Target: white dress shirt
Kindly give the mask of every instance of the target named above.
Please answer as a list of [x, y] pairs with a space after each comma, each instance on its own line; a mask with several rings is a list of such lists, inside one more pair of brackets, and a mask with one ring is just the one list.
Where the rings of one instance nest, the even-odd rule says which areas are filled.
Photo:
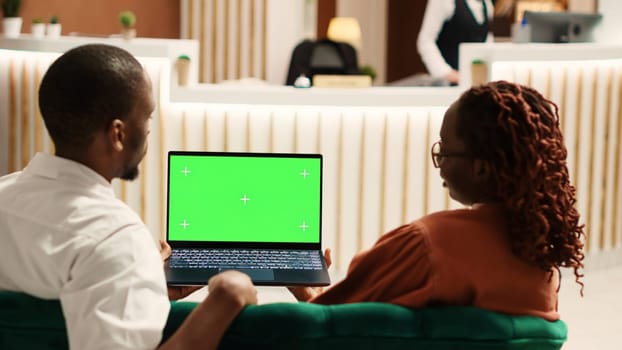
[[76, 162], [39, 152], [24, 170], [0, 178], [0, 290], [20, 291], [43, 299], [60, 299], [67, 327], [70, 350], [123, 349], [154, 349], [159, 345], [170, 307], [162, 264], [157, 245], [141, 220], [130, 207], [116, 198], [109, 182], [91, 169]]
[[[445, 22], [450, 20], [453, 16], [455, 11], [455, 0], [428, 0], [421, 27], [417, 40], [417, 48], [422, 60], [431, 76], [437, 78], [442, 78], [449, 74], [453, 69], [444, 59], [436, 43], [438, 37]], [[477, 23], [481, 24], [484, 22], [483, 9], [483, 4], [481, 0], [466, 0], [466, 5], [471, 11]], [[489, 19], [490, 21], [494, 16], [494, 12], [493, 5], [491, 0], [485, 0]], [[488, 34], [486, 42], [493, 41], [492, 34]]]

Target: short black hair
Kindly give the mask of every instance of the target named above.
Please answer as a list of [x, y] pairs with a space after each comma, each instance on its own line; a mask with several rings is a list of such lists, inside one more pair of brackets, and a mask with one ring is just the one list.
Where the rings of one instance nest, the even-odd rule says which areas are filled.
[[39, 91], [39, 107], [48, 132], [57, 147], [83, 147], [89, 145], [97, 131], [106, 129], [114, 118], [124, 120], [130, 112], [145, 83], [144, 70], [141, 64], [128, 52], [118, 47], [101, 44], [88, 44], [69, 50], [52, 63], [42, 79]]

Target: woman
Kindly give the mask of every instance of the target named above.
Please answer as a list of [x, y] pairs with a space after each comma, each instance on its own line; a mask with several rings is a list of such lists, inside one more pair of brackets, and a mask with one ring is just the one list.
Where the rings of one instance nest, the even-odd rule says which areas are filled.
[[459, 54], [458, 49], [461, 42], [479, 42], [492, 41], [492, 35], [490, 31], [490, 23], [493, 18], [493, 2], [489, 0], [428, 0], [417, 42], [417, 48], [422, 60], [431, 76], [435, 78], [441, 78], [454, 85], [459, 82], [458, 65]]
[[433, 304], [454, 305], [470, 305], [504, 313], [534, 315], [550, 320], [558, 320], [557, 297], [561, 267], [574, 268], [576, 282], [582, 285], [579, 269], [583, 267], [583, 226], [579, 224], [579, 215], [575, 208], [575, 189], [570, 183], [566, 162], [567, 153], [559, 126], [558, 107], [531, 88], [502, 81], [471, 88], [449, 107], [444, 117], [440, 133], [440, 140], [432, 146], [432, 158], [451, 197], [471, 208], [436, 212], [387, 233], [370, 249], [357, 255], [352, 261], [345, 279], [325, 291], [313, 288], [290, 288], [297, 299], [322, 304], [331, 304], [364, 301], [381, 301], [412, 307], [421, 307]]

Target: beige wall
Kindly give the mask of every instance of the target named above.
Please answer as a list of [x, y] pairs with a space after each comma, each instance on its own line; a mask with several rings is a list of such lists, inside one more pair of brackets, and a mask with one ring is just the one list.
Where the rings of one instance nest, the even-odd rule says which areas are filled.
[[52, 15], [57, 15], [62, 23], [63, 36], [73, 32], [102, 35], [116, 34], [120, 32], [120, 26], [118, 20], [118, 13], [124, 10], [131, 10], [136, 14], [137, 20], [136, 27], [138, 36], [145, 37], [179, 38], [180, 16], [180, 4], [178, 0], [63, 0], [23, 0], [21, 15], [25, 21], [21, 32], [30, 33], [30, 24], [33, 18], [42, 18], [47, 22]]
[[367, 65], [371, 65], [376, 70], [377, 74], [376, 84], [382, 84], [385, 82], [386, 48], [386, 32], [387, 0], [338, 0], [336, 8], [336, 16], [347, 17], [354, 17], [358, 19], [361, 28], [362, 36], [362, 47], [358, 58], [360, 66]]

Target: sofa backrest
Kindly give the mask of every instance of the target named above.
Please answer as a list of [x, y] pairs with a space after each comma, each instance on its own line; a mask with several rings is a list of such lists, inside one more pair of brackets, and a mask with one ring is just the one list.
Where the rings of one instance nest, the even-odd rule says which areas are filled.
[[[507, 315], [471, 307], [448, 307], [413, 309], [382, 303], [358, 303], [328, 306], [303, 303], [277, 303], [249, 306], [238, 316], [222, 340], [220, 349], [370, 349], [463, 349], [522, 349], [537, 350], [560, 349], [566, 339], [567, 328], [563, 321], [550, 322], [536, 317]], [[60, 303], [56, 300], [42, 300], [20, 293], [0, 292], [0, 349], [30, 349], [53, 350], [68, 349], [65, 326]], [[187, 302], [173, 302], [164, 333], [164, 340], [172, 334], [197, 304]]]

